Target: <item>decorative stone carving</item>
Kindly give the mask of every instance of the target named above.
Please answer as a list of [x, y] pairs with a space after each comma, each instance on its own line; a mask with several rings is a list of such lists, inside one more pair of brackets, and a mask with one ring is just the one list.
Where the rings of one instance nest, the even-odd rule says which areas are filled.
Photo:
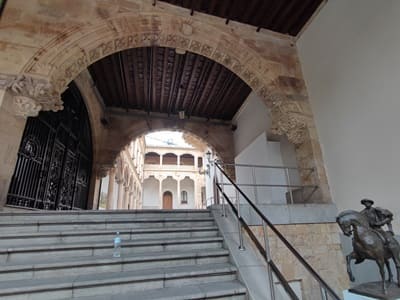
[[188, 36], [192, 35], [193, 31], [193, 27], [192, 26], [188, 21], [184, 21], [183, 23], [182, 21], [181, 31], [184, 35]]
[[0, 88], [11, 92], [14, 97], [14, 106], [16, 115], [26, 117], [33, 116], [37, 116], [40, 110], [48, 110], [57, 111], [63, 109], [63, 104], [59, 94], [53, 87], [51, 83], [44, 79], [40, 79], [25, 75], [14, 75], [0, 74]]
[[279, 101], [273, 101], [271, 109], [272, 121], [272, 127], [271, 125], [270, 133], [278, 135], [286, 135], [289, 141], [296, 145], [302, 144], [306, 139], [307, 123], [307, 118], [304, 114], [298, 102], [290, 101], [285, 101], [281, 100]]
[[14, 109], [15, 113], [17, 116], [28, 117], [32, 117], [37, 116], [42, 108], [42, 106], [36, 102], [36, 101], [31, 98], [23, 96], [14, 96]]

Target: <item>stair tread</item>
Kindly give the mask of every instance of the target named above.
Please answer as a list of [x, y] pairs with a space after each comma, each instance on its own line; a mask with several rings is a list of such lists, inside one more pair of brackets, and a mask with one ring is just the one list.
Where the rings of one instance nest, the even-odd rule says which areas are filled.
[[157, 260], [162, 260], [193, 257], [199, 258], [216, 255], [229, 255], [229, 251], [225, 249], [203, 249], [201, 250], [175, 251], [177, 250], [170, 251], [154, 252], [128, 254], [118, 258], [112, 258], [111, 253], [107, 256], [77, 257], [67, 257], [61, 258], [56, 261], [46, 261], [29, 264], [23, 262], [15, 263], [8, 263], [1, 265], [0, 273], [5, 272], [22, 271], [32, 269], [37, 270], [55, 268], [64, 268], [77, 266], [82, 267], [86, 266], [121, 263]]
[[21, 238], [44, 237], [54, 237], [75, 236], [88, 235], [92, 234], [96, 235], [109, 234], [115, 234], [117, 231], [121, 233], [128, 233], [137, 234], [146, 233], [169, 232], [204, 231], [211, 231], [218, 230], [218, 226], [197, 226], [193, 227], [187, 227], [183, 228], [177, 227], [162, 227], [140, 228], [133, 228], [129, 229], [125, 228], [108, 230], [100, 229], [87, 230], [77, 231], [48, 231], [28, 233], [27, 232], [4, 234], [0, 235], [0, 240], [5, 239], [17, 239]]
[[50, 290], [56, 290], [74, 288], [102, 285], [116, 284], [124, 282], [145, 281], [160, 280], [178, 278], [183, 278], [216, 274], [225, 274], [234, 273], [238, 270], [234, 266], [228, 263], [222, 264], [215, 264], [193, 265], [168, 267], [153, 269], [147, 269], [134, 271], [90, 274], [52, 278], [36, 279], [13, 280], [0, 282], [0, 295], [17, 294], [39, 291]]
[[40, 216], [55, 215], [70, 216], [81, 215], [85, 216], [90, 215], [112, 215], [125, 214], [140, 215], [152, 213], [167, 214], [173, 213], [176, 214], [181, 214], [202, 213], [206, 214], [212, 212], [208, 209], [154, 209], [123, 210], [120, 209], [118, 210], [92, 210], [70, 211], [50, 211], [42, 210], [22, 212], [23, 211], [15, 212], [5, 212], [7, 211], [0, 212], [0, 216], [20, 216], [33, 215]]
[[168, 222], [190, 222], [211, 221], [215, 220], [211, 217], [202, 216], [200, 217], [191, 217], [189, 218], [184, 216], [174, 217], [168, 217], [162, 218], [158, 217], [134, 218], [107, 218], [99, 220], [95, 219], [92, 220], [88, 219], [72, 219], [70, 220], [66, 219], [44, 220], [21, 220], [17, 221], [13, 220], [9, 221], [0, 219], [0, 226], [19, 226], [42, 225], [50, 225], [54, 224], [59, 225], [61, 224], [66, 225], [96, 224], [125, 223], [145, 223]]
[[[113, 241], [102, 241], [96, 242], [90, 241], [88, 242], [74, 242], [62, 244], [60, 243], [45, 244], [33, 245], [27, 245], [15, 246], [7, 248], [0, 248], [0, 253], [19, 252], [35, 251], [48, 250], [53, 250], [91, 248], [102, 248], [113, 247]], [[214, 237], [196, 237], [184, 238], [150, 239], [126, 240], [122, 240], [122, 247], [129, 245], [131, 246], [138, 245], [151, 245], [168, 244], [185, 243], [189, 243], [213, 241], [221, 241], [224, 239], [221, 237]]]
[[188, 285], [176, 287], [170, 287], [158, 289], [119, 294], [101, 295], [73, 298], [77, 300], [173, 300], [206, 299], [212, 297], [218, 297], [245, 294], [247, 289], [238, 281], [234, 281], [218, 282], [193, 285]]

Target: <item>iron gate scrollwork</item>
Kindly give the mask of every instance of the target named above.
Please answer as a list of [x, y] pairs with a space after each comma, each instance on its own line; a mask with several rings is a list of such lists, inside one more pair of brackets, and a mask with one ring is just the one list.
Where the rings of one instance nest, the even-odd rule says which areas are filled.
[[64, 110], [57, 112], [40, 112], [39, 116], [34, 118], [28, 118], [19, 150], [16, 166], [12, 179], [7, 197], [7, 204], [17, 206], [49, 210], [86, 209], [92, 164], [92, 146], [90, 125], [86, 108], [76, 84], [72, 83], [62, 96], [64, 103]]

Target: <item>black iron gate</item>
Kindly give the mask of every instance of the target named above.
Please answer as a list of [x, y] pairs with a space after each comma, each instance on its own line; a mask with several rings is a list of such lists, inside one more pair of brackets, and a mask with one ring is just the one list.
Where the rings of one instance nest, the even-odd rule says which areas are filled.
[[54, 210], [86, 209], [92, 162], [92, 150], [91, 133], [87, 111], [77, 87], [73, 82], [62, 96], [64, 103], [64, 110], [57, 112], [40, 112], [39, 116], [34, 118], [28, 118], [19, 150], [16, 166], [10, 186], [7, 198], [7, 204], [12, 205], [39, 209]]

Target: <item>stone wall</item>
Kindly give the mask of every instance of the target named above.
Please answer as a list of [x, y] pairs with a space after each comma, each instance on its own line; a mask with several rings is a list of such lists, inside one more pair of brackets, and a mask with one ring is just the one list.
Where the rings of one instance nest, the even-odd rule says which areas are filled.
[[[349, 284], [344, 257], [342, 252], [339, 233], [339, 229], [336, 223], [321, 223], [317, 224], [300, 224], [276, 225], [277, 228], [294, 247], [334, 290], [340, 296], [342, 296], [342, 291], [348, 288]], [[303, 299], [308, 299], [312, 300], [321, 298], [319, 286], [316, 281], [312, 278], [304, 267], [300, 264], [286, 247], [274, 233], [269, 228], [268, 232], [270, 247], [272, 258], [280, 270], [288, 281], [300, 281], [302, 289]], [[258, 239], [263, 243], [263, 231], [262, 226], [252, 226], [253, 229]]]
[[5, 204], [9, 186], [17, 159], [17, 155], [21, 140], [26, 121], [25, 118], [15, 116], [12, 112], [13, 110], [13, 102], [11, 96], [7, 92], [3, 99], [3, 102], [0, 108], [0, 210]]

